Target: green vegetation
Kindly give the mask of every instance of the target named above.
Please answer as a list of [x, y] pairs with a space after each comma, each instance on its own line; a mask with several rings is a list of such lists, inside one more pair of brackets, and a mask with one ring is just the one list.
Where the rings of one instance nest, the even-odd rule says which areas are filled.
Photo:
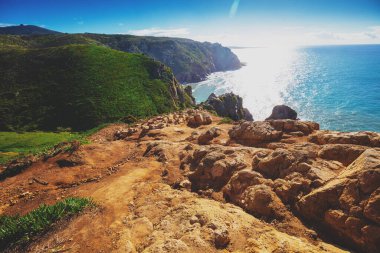
[[84, 138], [85, 134], [65, 132], [58, 133], [48, 132], [27, 132], [23, 133], [9, 132], [0, 132], [0, 164], [8, 161], [12, 159], [30, 154], [36, 155], [47, 151], [59, 143], [76, 139], [80, 140]]
[[[54, 130], [58, 127], [86, 130], [104, 123], [117, 121], [126, 116], [144, 117], [176, 110], [190, 105], [190, 98], [177, 83], [170, 69], [160, 63], [140, 54], [131, 54], [92, 44], [72, 44], [70, 45], [37, 49], [26, 49], [21, 47], [11, 48], [3, 47], [0, 51], [0, 130], [11, 131], [19, 130], [26, 131], [37, 129], [42, 130]], [[36, 37], [33, 41], [45, 40], [52, 35]]]
[[223, 124], [232, 124], [234, 122], [231, 118], [227, 117], [225, 117], [221, 120], [220, 121], [218, 124], [220, 125]]
[[196, 42], [188, 39], [160, 37], [121, 35], [87, 34], [56, 34], [28, 36], [6, 35], [0, 36], [0, 48], [18, 47], [29, 48], [39, 48], [54, 47], [73, 44], [83, 44], [102, 45], [117, 50], [132, 53], [144, 54], [163, 63], [171, 68], [177, 79], [181, 82], [195, 82], [203, 80], [209, 74], [216, 71], [234, 70], [238, 68], [242, 65], [236, 55], [232, 53], [230, 49], [217, 44]]
[[4, 250], [6, 248], [17, 243], [26, 243], [34, 236], [45, 231], [54, 223], [63, 218], [65, 218], [82, 211], [85, 207], [94, 205], [93, 200], [86, 198], [80, 198], [72, 197], [56, 203], [56, 204], [50, 206], [42, 205], [38, 208], [23, 216], [0, 216], [0, 250]]

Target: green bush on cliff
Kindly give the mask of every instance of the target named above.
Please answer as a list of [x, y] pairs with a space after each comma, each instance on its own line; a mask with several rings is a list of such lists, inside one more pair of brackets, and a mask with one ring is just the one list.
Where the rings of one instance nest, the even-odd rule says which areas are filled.
[[21, 46], [10, 48], [4, 46], [0, 48], [0, 130], [30, 130], [34, 129], [49, 130], [54, 130], [58, 127], [71, 128], [75, 130], [82, 130], [91, 128], [103, 123], [116, 121], [128, 115], [143, 117], [175, 110], [190, 104], [190, 98], [184, 93], [181, 100], [175, 95], [176, 89], [180, 89], [169, 68], [141, 54], [131, 54], [92, 44], [73, 44], [64, 46], [35, 49], [26, 49]]

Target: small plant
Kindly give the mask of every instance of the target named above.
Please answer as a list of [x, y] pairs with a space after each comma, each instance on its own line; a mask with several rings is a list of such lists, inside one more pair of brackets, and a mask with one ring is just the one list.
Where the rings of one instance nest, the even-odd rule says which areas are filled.
[[221, 120], [220, 121], [218, 124], [218, 125], [225, 124], [232, 124], [234, 122], [231, 118], [227, 117], [226, 117]]
[[23, 216], [0, 216], [0, 251], [12, 245], [19, 243], [26, 243], [31, 240], [32, 237], [47, 230], [51, 225], [60, 219], [67, 217], [80, 212], [86, 207], [95, 205], [91, 199], [87, 198], [83, 198], [71, 197], [50, 206], [46, 205], [42, 205], [36, 209]]

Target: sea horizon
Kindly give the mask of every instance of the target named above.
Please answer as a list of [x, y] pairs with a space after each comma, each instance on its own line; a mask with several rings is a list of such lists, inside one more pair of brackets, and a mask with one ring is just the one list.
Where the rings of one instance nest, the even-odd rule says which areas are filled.
[[218, 95], [228, 92], [233, 92], [243, 97], [243, 105], [249, 109], [253, 115], [255, 120], [263, 120], [270, 115], [273, 106], [280, 104], [285, 104], [294, 108], [298, 113], [300, 119], [319, 122], [322, 129], [326, 129], [342, 131], [375, 131], [380, 132], [380, 113], [376, 111], [380, 106], [380, 58], [375, 56], [380, 54], [380, 44], [349, 44], [345, 45], [324, 45], [300, 46], [291, 48], [261, 47], [237, 48], [232, 49], [244, 65], [240, 70], [212, 73], [204, 81], [190, 84], [193, 88], [193, 93], [197, 102], [204, 102], [212, 92]]

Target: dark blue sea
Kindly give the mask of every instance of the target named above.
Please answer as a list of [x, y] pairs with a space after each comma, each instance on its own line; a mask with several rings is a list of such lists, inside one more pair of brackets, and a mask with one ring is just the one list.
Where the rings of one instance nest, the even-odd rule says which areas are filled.
[[231, 91], [243, 97], [244, 106], [250, 110], [256, 120], [262, 120], [269, 116], [273, 107], [278, 104], [285, 104], [295, 109], [298, 113], [300, 119], [316, 121], [320, 124], [322, 129], [345, 131], [359, 131], [366, 130], [380, 132], [380, 45], [347, 45], [343, 46], [324, 46], [293, 48], [255, 48], [233, 49], [233, 51], [246, 66], [236, 71], [221, 72], [213, 73], [203, 82], [192, 84], [197, 102], [204, 101], [213, 92], [220, 94]]

